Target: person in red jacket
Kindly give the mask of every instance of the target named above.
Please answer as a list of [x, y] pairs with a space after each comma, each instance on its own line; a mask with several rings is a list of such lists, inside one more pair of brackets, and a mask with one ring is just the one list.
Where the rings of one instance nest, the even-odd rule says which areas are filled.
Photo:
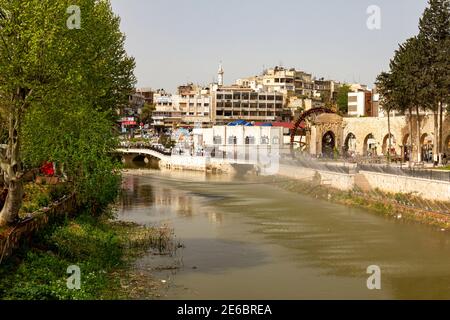
[[41, 173], [45, 175], [46, 176], [54, 176], [55, 172], [53, 163], [51, 162], [45, 162], [41, 168]]

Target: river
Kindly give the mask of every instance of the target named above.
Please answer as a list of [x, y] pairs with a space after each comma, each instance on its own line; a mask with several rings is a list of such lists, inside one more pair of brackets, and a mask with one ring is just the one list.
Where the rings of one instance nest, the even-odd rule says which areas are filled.
[[[338, 205], [281, 189], [276, 180], [272, 183], [257, 178], [238, 178], [192, 172], [165, 172], [150, 170], [143, 175], [131, 172], [124, 175], [122, 195], [118, 214], [120, 219], [153, 226], [166, 225], [173, 228], [176, 239], [182, 246], [171, 256], [149, 254], [139, 259], [135, 267], [149, 272], [149, 276], [155, 277], [165, 285], [161, 299], [450, 299], [450, 235], [431, 227], [386, 218], [365, 210]], [[367, 286], [367, 268], [372, 265], [380, 266], [381, 274], [381, 290], [369, 290]], [[180, 266], [177, 270], [163, 270], [170, 265]]]

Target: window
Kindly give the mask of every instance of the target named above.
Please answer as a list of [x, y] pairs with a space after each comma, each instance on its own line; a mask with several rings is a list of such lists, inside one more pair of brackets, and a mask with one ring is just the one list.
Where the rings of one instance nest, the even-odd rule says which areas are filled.
[[222, 137], [218, 135], [217, 135], [213, 137], [213, 142], [215, 145], [222, 144]]
[[227, 94], [226, 96], [225, 94], [225, 99], [227, 100], [231, 100], [232, 99], [232, 95], [231, 94]]
[[282, 96], [278, 96], [277, 94], [276, 99], [278, 101], [282, 101], [283, 99], [283, 97]]
[[267, 98], [267, 100], [272, 101], [273, 101], [275, 97], [272, 95], [268, 95]]
[[223, 99], [223, 95], [221, 94], [217, 94], [217, 99], [219, 100]]
[[250, 96], [250, 100], [257, 100], [258, 98], [258, 94], [256, 93], [251, 93]]
[[268, 145], [270, 141], [269, 137], [267, 136], [262, 136], [261, 139], [261, 144], [266, 144]]
[[248, 100], [249, 98], [249, 94], [247, 93], [242, 93], [242, 99], [244, 100]]
[[240, 100], [241, 98], [241, 94], [239, 93], [234, 93], [233, 95], [233, 99], [236, 100]]
[[260, 95], [259, 98], [259, 100], [265, 100], [268, 98], [264, 95]]
[[229, 136], [228, 140], [228, 144], [236, 145], [237, 143], [237, 137], [235, 136]]
[[255, 137], [253, 136], [247, 136], [245, 139], [245, 144], [248, 145], [255, 144]]
[[279, 138], [280, 137], [276, 136], [274, 137], [273, 138], [273, 144], [278, 145], [279, 143]]

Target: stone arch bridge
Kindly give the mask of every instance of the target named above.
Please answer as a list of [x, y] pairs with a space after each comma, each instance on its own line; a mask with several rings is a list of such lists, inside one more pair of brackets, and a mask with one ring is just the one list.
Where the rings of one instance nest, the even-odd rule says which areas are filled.
[[153, 161], [167, 161], [170, 159], [170, 155], [168, 155], [153, 149], [133, 148], [120, 148], [116, 150], [116, 154], [122, 157], [122, 162], [126, 165], [130, 165], [134, 162], [138, 161], [142, 161], [146, 163], [150, 163]]

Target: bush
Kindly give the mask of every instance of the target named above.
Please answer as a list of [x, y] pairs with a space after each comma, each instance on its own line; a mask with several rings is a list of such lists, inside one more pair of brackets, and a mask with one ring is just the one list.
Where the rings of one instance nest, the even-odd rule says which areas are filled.
[[70, 192], [70, 188], [65, 184], [52, 185], [49, 191], [49, 196], [50, 198], [53, 202], [61, 200], [63, 197], [68, 195], [72, 192]]

